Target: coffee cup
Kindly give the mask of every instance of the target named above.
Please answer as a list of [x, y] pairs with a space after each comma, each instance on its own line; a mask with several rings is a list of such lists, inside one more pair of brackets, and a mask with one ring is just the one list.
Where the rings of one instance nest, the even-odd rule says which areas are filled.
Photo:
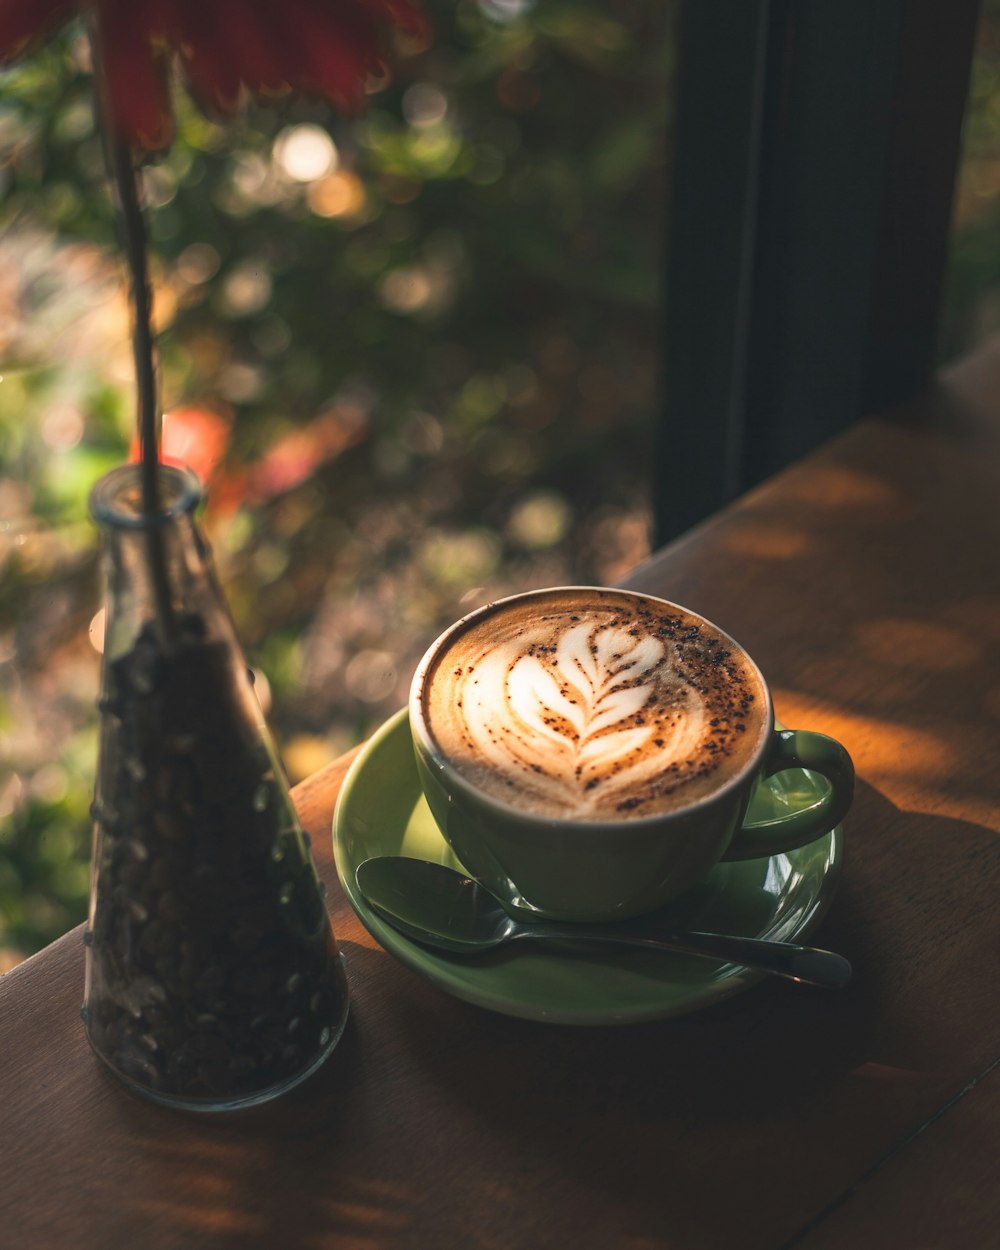
[[[721, 629], [690, 609], [647, 595], [600, 587], [555, 587], [500, 599], [463, 617], [435, 640], [417, 667], [411, 688], [409, 715], [421, 788], [443, 836], [467, 871], [517, 913], [569, 921], [612, 921], [652, 910], [686, 892], [722, 861], [768, 856], [812, 842], [841, 822], [853, 798], [854, 767], [844, 746], [823, 734], [775, 727], [771, 697], [761, 672], [745, 650]], [[790, 780], [781, 802], [751, 804], [759, 788], [785, 772]], [[802, 770], [824, 782], [801, 786]]]

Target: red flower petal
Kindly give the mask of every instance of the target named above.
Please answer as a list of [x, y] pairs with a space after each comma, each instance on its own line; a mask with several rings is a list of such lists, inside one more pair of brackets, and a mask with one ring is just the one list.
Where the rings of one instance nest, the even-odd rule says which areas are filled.
[[208, 112], [229, 113], [238, 104], [240, 93], [240, 77], [230, 52], [226, 29], [217, 25], [215, 8], [206, 6], [205, 0], [176, 0], [164, 10], [161, 20], [163, 34], [168, 43], [177, 50], [189, 88], [198, 101]]
[[75, 7], [74, 0], [0, 0], [0, 60], [13, 59], [21, 53], [26, 46], [44, 36], [69, 17], [71, 10]]
[[227, 113], [237, 103], [240, 83], [254, 94], [275, 94], [291, 89], [319, 94], [346, 106], [361, 100], [365, 76], [375, 61], [376, 33], [374, 22], [358, 0], [339, 0], [341, 12], [334, 16], [316, 0], [255, 0], [214, 0], [210, 15], [206, 14], [204, 0], [175, 0], [170, 8], [176, 20], [169, 21], [170, 41], [178, 47], [191, 90], [206, 108]]
[[383, 29], [393, 25], [420, 34], [427, 28], [419, 0], [0, 0], [0, 59], [11, 57], [79, 9], [95, 13], [109, 112], [117, 132], [128, 141], [153, 150], [170, 142], [171, 111], [167, 70], [170, 51], [177, 51], [193, 93], [206, 108], [223, 113], [233, 111], [244, 87], [257, 94], [273, 94], [292, 89], [320, 95], [343, 107], [355, 107], [362, 99], [367, 74], [378, 67]]
[[114, 5], [106, 2], [99, 11], [97, 30], [103, 80], [111, 123], [119, 136], [132, 144], [152, 151], [166, 146], [172, 137], [172, 114], [165, 55], [154, 48], [150, 38], [150, 25], [138, 0], [130, 3]]
[[171, 42], [177, 46], [191, 91], [209, 111], [230, 112], [239, 101], [241, 85], [257, 93], [280, 93], [289, 87], [294, 71], [294, 63], [290, 57], [282, 21], [269, 7], [243, 0], [214, 0], [209, 14], [205, 12], [205, 0], [176, 0], [171, 9], [176, 20], [170, 22]]
[[239, 80], [253, 91], [280, 91], [289, 84], [289, 74], [282, 20], [266, 6], [248, 4], [246, 0], [213, 0], [215, 29], [225, 31], [225, 51]]
[[346, 108], [356, 107], [362, 100], [366, 75], [378, 67], [380, 44], [376, 25], [366, 7], [355, 0], [342, 0], [335, 15], [312, 0], [281, 0], [289, 18], [286, 29], [295, 36], [298, 69], [294, 85], [301, 90], [319, 94]]

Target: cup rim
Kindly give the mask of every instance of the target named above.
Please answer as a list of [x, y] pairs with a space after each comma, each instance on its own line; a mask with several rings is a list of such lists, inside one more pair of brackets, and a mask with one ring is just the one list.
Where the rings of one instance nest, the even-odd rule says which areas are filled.
[[[586, 834], [590, 832], [644, 830], [692, 816], [717, 804], [752, 779], [758, 771], [774, 731], [774, 713], [771, 692], [759, 666], [743, 645], [699, 611], [649, 593], [621, 587], [571, 584], [538, 588], [497, 598], [470, 611], [447, 627], [429, 646], [419, 662], [412, 678], [408, 703], [409, 723], [416, 744], [448, 779], [448, 786], [506, 818], [556, 829], [576, 828]], [[503, 800], [476, 787], [446, 758], [436, 743], [424, 713], [422, 693], [428, 671], [449, 639], [469, 626], [480, 617], [508, 604], [555, 593], [596, 592], [617, 594], [640, 599], [696, 617], [714, 630], [740, 653], [756, 675], [764, 698], [765, 718], [758, 748], [739, 771], [716, 790], [670, 809], [641, 816], [628, 816], [617, 819], [545, 815]]]

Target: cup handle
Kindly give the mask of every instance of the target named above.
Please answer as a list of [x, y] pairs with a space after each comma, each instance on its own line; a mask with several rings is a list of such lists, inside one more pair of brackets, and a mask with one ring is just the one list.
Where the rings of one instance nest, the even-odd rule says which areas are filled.
[[851, 757], [843, 746], [833, 738], [812, 731], [775, 729], [759, 782], [787, 769], [806, 769], [821, 774], [829, 784], [829, 789], [809, 805], [780, 816], [752, 822], [744, 821], [723, 858], [727, 860], [741, 860], [768, 856], [800, 847], [826, 834], [842, 821], [852, 803], [855, 773]]

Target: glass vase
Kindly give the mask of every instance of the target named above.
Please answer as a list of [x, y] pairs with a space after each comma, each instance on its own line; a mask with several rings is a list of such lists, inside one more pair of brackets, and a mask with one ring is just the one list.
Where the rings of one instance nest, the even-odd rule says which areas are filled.
[[162, 1103], [200, 1109], [224, 1109], [262, 1102], [305, 1080], [335, 1048], [349, 1010], [346, 978], [319, 882], [195, 515], [201, 492], [194, 474], [161, 466], [159, 513], [143, 515], [138, 467], [129, 465], [106, 474], [91, 494], [91, 512], [100, 529], [107, 590], [91, 888], [83, 1016], [90, 1044], [99, 1057], [131, 1088]]

